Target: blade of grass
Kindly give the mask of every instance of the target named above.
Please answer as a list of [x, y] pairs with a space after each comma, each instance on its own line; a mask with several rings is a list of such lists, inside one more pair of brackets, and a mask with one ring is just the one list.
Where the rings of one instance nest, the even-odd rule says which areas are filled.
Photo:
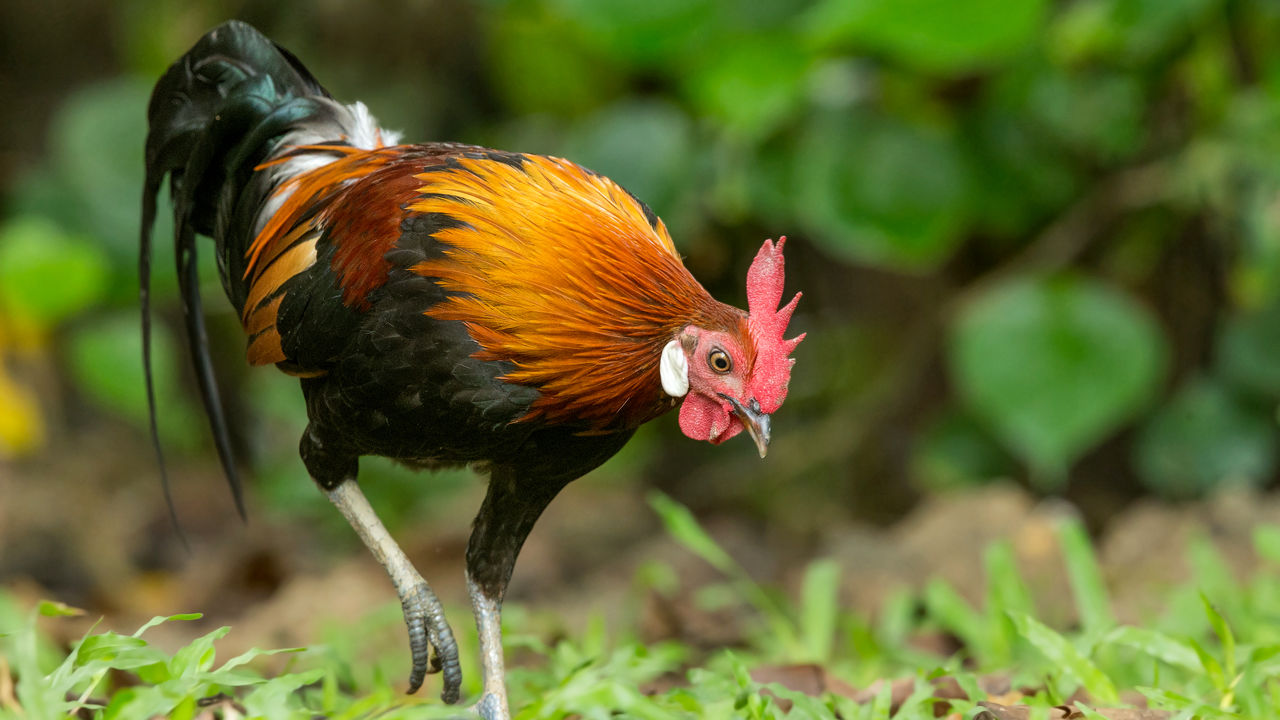
[[1252, 635], [1251, 615], [1247, 612], [1242, 589], [1231, 572], [1231, 567], [1213, 541], [1201, 534], [1192, 539], [1189, 545], [1190, 560], [1193, 571], [1194, 584], [1202, 595], [1206, 597], [1226, 615], [1232, 617], [1237, 626], [1246, 637]]
[[733, 577], [743, 572], [741, 568], [703, 529], [688, 509], [663, 493], [656, 491], [649, 494], [648, 501], [662, 521], [667, 532], [687, 549], [726, 575]]
[[1027, 615], [1019, 613], [1009, 613], [1023, 636], [1069, 679], [1082, 686], [1100, 703], [1112, 704], [1118, 701], [1118, 693], [1110, 678], [1087, 658], [1081, 655], [1073, 643], [1044, 624]]
[[988, 609], [1000, 612], [1002, 616], [1005, 611], [1011, 611], [1034, 615], [1035, 609], [1031, 593], [1018, 570], [1012, 544], [1007, 541], [999, 541], [992, 544], [984, 554], [984, 565], [988, 586], [987, 598], [992, 607]]
[[1202, 665], [1196, 652], [1190, 645], [1160, 632], [1151, 629], [1131, 626], [1121, 626], [1112, 630], [1104, 637], [1103, 642], [1133, 648], [1167, 664], [1192, 672], [1202, 671]]
[[1201, 593], [1201, 599], [1211, 626], [1218, 637], [1222, 647], [1222, 659], [1225, 672], [1229, 678], [1234, 678], [1236, 674], [1235, 649], [1235, 637], [1229, 625], [1223, 616], [1205, 594]]
[[987, 581], [985, 614], [987, 627], [988, 648], [986, 661], [994, 665], [1003, 665], [1012, 661], [1014, 648], [1018, 645], [1017, 629], [1009, 617], [1008, 612], [1017, 612], [1034, 616], [1035, 610], [1031, 594], [1018, 570], [1012, 544], [1007, 541], [1000, 541], [991, 545], [984, 554], [984, 565]]
[[1205, 594], [1201, 593], [1201, 599], [1211, 626], [1218, 637], [1221, 645], [1223, 682], [1225, 687], [1220, 688], [1222, 692], [1220, 707], [1226, 709], [1235, 704], [1235, 689], [1241, 677], [1237, 672], [1235, 656], [1236, 645], [1234, 634], [1226, 620]]
[[907, 638], [914, 627], [917, 604], [915, 596], [905, 588], [899, 587], [891, 590], [881, 606], [878, 620], [874, 628], [875, 637], [882, 648], [892, 651], [903, 647], [906, 643]]
[[659, 516], [668, 532], [687, 549], [729, 577], [737, 587], [738, 591], [757, 611], [768, 624], [773, 640], [788, 657], [795, 658], [803, 654], [804, 650], [796, 625], [780, 603], [751, 578], [749, 574], [704, 531], [689, 510], [663, 493], [655, 491], [649, 494], [648, 501]]
[[801, 635], [811, 661], [821, 663], [831, 660], [838, 619], [840, 571], [839, 565], [832, 559], [828, 558], [814, 561], [807, 567], [802, 585], [799, 621]]
[[978, 612], [948, 584], [936, 578], [927, 585], [923, 597], [928, 617], [935, 621], [940, 627], [960, 638], [969, 654], [985, 661], [989, 658], [986, 619]]
[[1081, 623], [1085, 633], [1097, 637], [1114, 627], [1116, 623], [1111, 610], [1111, 604], [1092, 544], [1085, 529], [1077, 518], [1066, 518], [1057, 525], [1058, 537]]
[[139, 637], [148, 630], [165, 622], [174, 621], [190, 621], [199, 620], [203, 615], [199, 613], [187, 613], [185, 614], [177, 614], [169, 616], [156, 616], [142, 625], [131, 635], [136, 638]]
[[1189, 639], [1188, 642], [1197, 655], [1205, 675], [1220, 694], [1226, 694], [1229, 682], [1221, 663], [1217, 658], [1194, 639]]

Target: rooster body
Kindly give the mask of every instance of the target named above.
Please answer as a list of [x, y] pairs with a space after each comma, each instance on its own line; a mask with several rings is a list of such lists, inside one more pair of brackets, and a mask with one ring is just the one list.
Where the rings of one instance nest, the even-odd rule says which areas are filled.
[[783, 279], [781, 243], [765, 243], [748, 276], [750, 314], [713, 300], [684, 268], [664, 224], [645, 205], [612, 181], [563, 159], [447, 143], [402, 145], [361, 106], [336, 103], [293, 56], [244, 23], [232, 21], [208, 33], [159, 80], [150, 105], [142, 259], [144, 326], [155, 197], [166, 174], [172, 181], [179, 277], [193, 358], [221, 458], [239, 502], [238, 484], [209, 362], [195, 272], [196, 234], [214, 238], [222, 283], [245, 328], [250, 364], [272, 364], [299, 378], [310, 420], [299, 447], [306, 468], [387, 568], [404, 604], [414, 659], [411, 693], [427, 671], [445, 670], [445, 701], [456, 701], [460, 675], [455, 645], [436, 598], [368, 508], [355, 483], [361, 455], [381, 455], [419, 466], [479, 464], [490, 471], [490, 484], [467, 550], [468, 580], [481, 636], [486, 691], [478, 706], [485, 718], [507, 718], [498, 618], [501, 602], [521, 545], [541, 512], [564, 485], [601, 464], [620, 449], [640, 425], [679, 405], [681, 429], [693, 438], [719, 443], [747, 429], [764, 455], [772, 414], [785, 398], [796, 340], [781, 337], [796, 301], [778, 311]]

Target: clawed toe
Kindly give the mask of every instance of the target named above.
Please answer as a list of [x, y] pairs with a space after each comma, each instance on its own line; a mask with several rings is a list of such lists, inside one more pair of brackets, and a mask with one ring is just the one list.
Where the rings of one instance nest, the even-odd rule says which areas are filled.
[[456, 642], [439, 601], [426, 583], [417, 584], [403, 599], [402, 606], [408, 631], [412, 658], [412, 668], [409, 680], [408, 694], [414, 693], [420, 688], [427, 674], [443, 672], [442, 700], [449, 705], [459, 701], [461, 686], [461, 671]]

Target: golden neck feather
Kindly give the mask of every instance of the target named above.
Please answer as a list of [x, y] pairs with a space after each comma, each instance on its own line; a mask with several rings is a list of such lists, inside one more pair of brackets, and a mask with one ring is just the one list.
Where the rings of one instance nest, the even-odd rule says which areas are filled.
[[434, 235], [446, 247], [442, 257], [416, 265], [412, 271], [435, 279], [451, 296], [428, 312], [435, 318], [462, 321], [481, 348], [478, 358], [512, 363], [504, 380], [538, 387], [543, 394], [524, 419], [582, 423], [598, 430], [638, 426], [672, 406], [660, 388], [658, 365], [663, 346], [686, 324], [745, 331], [744, 313], [715, 301], [683, 266], [664, 224], [615, 182], [561, 159], [539, 156], [514, 156], [521, 161], [468, 156], [419, 175], [421, 196], [408, 207], [411, 212], [444, 214], [458, 223]]

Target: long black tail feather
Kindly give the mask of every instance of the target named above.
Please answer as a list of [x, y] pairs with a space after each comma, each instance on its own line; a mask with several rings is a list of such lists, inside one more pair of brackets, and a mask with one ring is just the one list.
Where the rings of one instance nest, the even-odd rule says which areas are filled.
[[155, 181], [155, 188], [151, 184], [152, 179], [148, 177], [148, 184], [144, 189], [139, 259], [139, 294], [141, 317], [143, 362], [149, 421], [150, 436], [160, 472], [161, 485], [171, 524], [186, 550], [190, 552], [190, 544], [181, 526], [177, 513], [166, 468], [162, 444], [159, 437], [154, 380], [152, 368], [150, 293], [152, 231], [156, 215], [156, 198], [159, 188], [159, 179]]
[[221, 464], [230, 487], [237, 510], [242, 519], [247, 519], [242, 486], [231, 449], [230, 439], [211, 361], [200, 292], [195, 237], [188, 223], [183, 229], [179, 238], [176, 258], [180, 291], [190, 353], [195, 367], [198, 384]]
[[227, 217], [245, 217], [245, 208], [259, 207], [269, 189], [249, 179], [274, 146], [274, 141], [298, 123], [322, 110], [328, 94], [294, 56], [245, 23], [230, 21], [209, 32], [159, 80], [151, 98], [139, 254], [139, 274], [144, 363], [151, 433], [171, 520], [181, 536], [159, 437], [151, 353], [150, 288], [152, 233], [157, 210], [156, 196], [168, 174], [174, 200], [175, 254], [189, 349], [216, 448], [239, 515], [246, 517], [242, 487], [231, 448], [230, 437], [211, 362], [197, 274], [195, 234], [216, 236], [223, 280], [234, 302], [240, 293], [233, 288], [249, 235], [249, 223], [227, 230]]

